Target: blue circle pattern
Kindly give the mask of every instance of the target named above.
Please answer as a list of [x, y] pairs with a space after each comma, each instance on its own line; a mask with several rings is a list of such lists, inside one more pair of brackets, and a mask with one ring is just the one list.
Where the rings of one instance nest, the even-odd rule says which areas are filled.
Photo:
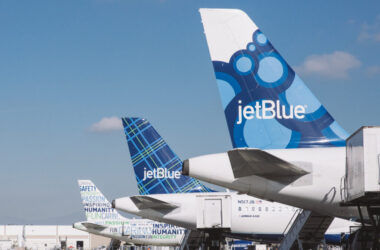
[[258, 31], [259, 32], [256, 32], [255, 36], [254, 36], [257, 43], [259, 43], [261, 45], [265, 45], [268, 41], [268, 40], [264, 34], [262, 32]]
[[247, 49], [251, 52], [252, 52], [256, 50], [256, 47], [254, 43], [250, 43], [247, 45]]
[[[289, 148], [339, 146], [344, 146], [346, 137], [344, 130], [340, 127], [299, 78], [275, 49], [266, 37], [260, 30], [255, 30], [252, 41], [246, 45], [246, 49], [235, 52], [231, 57], [229, 62], [213, 61], [214, 69], [218, 80], [222, 80], [232, 86], [235, 91], [235, 95], [231, 97], [231, 89], [228, 94], [223, 95], [223, 90], [227, 88], [220, 89], [223, 104], [229, 130], [234, 147], [254, 147], [263, 149], [274, 148]], [[244, 106], [251, 105], [262, 100], [280, 101], [280, 105], [284, 105], [288, 115], [290, 110], [290, 105], [305, 104], [306, 114], [304, 119], [295, 119], [247, 120], [243, 119], [241, 124], [237, 124], [238, 118], [238, 105]], [[264, 138], [262, 134], [267, 134], [276, 138], [275, 142], [269, 138]], [[223, 100], [223, 96], [228, 96], [228, 100]], [[308, 98], [300, 96], [304, 93]], [[241, 99], [241, 104], [237, 103]], [[301, 93], [296, 95], [293, 93]]]
[[258, 56], [259, 60], [259, 66], [258, 71], [256, 76], [255, 74], [255, 79], [257, 83], [264, 87], [269, 88], [273, 88], [283, 84], [286, 79], [288, 75], [288, 68], [285, 61], [275, 52], [269, 53], [263, 53]]
[[246, 75], [251, 73], [253, 68], [254, 68], [254, 62], [250, 55], [244, 54], [242, 54], [235, 59], [234, 63], [234, 67], [236, 71], [242, 75]]

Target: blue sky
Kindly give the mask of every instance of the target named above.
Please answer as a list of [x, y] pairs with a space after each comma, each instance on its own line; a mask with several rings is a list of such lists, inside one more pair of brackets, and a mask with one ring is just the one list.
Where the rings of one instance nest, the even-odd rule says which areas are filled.
[[3, 202], [0, 208], [0, 223], [71, 223], [83, 215], [76, 179], [92, 179], [109, 199], [136, 194], [137, 188], [123, 131], [111, 128], [107, 131], [93, 125], [106, 117], [139, 116], [148, 118], [181, 158], [224, 151], [231, 147], [198, 10], [199, 7], [240, 8], [252, 18], [290, 65], [294, 67], [306, 83], [339, 123], [351, 133], [363, 125], [379, 125], [380, 89], [380, 2], [376, 1], [335, 1], [225, 1], [221, 0], [209, 1], [152, 0], [146, 1], [86, 0], [80, 1], [14, 1], [0, 0], [0, 167], [0, 197]]

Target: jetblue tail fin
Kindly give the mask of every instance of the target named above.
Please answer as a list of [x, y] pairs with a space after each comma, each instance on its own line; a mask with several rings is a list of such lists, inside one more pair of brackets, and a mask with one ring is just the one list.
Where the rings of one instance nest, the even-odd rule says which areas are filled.
[[267, 149], [314, 147], [345, 146], [345, 140], [348, 135], [338, 124], [276, 50], [266, 37], [243, 11], [234, 9], [200, 9], [201, 16], [223, 106], [232, 142], [235, 148], [244, 147]]
[[122, 120], [135, 173], [140, 194], [184, 193], [193, 192], [208, 192], [212, 191], [197, 180], [190, 177], [181, 175], [182, 162], [156, 131], [147, 120], [139, 118], [122, 118]]
[[91, 180], [78, 180], [82, 202], [85, 211], [86, 217], [89, 222], [101, 225], [120, 225], [125, 218], [120, 215], [114, 208], [112, 208], [111, 204], [105, 197], [97, 187], [93, 184]]

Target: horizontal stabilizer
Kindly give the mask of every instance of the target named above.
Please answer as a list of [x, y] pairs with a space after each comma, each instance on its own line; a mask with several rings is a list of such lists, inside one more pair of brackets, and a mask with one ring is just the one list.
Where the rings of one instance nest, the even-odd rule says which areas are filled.
[[88, 229], [92, 229], [94, 230], [101, 231], [107, 228], [106, 226], [100, 225], [95, 223], [87, 222], [82, 222], [81, 224]]
[[178, 207], [178, 206], [161, 200], [147, 196], [134, 196], [130, 198], [134, 203], [140, 210], [145, 209], [164, 210], [172, 210]]
[[266, 152], [259, 149], [240, 148], [229, 151], [228, 150], [228, 154], [232, 168], [235, 179], [236, 178], [244, 177], [254, 175], [258, 176], [275, 181], [283, 183], [284, 182], [291, 182], [308, 173], [310, 173], [293, 164], [289, 162], [283, 160], [271, 154]]

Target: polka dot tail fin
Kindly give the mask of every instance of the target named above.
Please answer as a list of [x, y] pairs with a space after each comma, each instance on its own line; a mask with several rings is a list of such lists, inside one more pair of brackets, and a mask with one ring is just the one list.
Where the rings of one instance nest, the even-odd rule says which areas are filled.
[[348, 136], [347, 132], [338, 124], [274, 47], [265, 35], [250, 18], [247, 14], [240, 10], [234, 9], [200, 9], [201, 16], [220, 94], [232, 143], [234, 148], [247, 147], [253, 148], [268, 149], [300, 148], [345, 146], [345, 140]]

